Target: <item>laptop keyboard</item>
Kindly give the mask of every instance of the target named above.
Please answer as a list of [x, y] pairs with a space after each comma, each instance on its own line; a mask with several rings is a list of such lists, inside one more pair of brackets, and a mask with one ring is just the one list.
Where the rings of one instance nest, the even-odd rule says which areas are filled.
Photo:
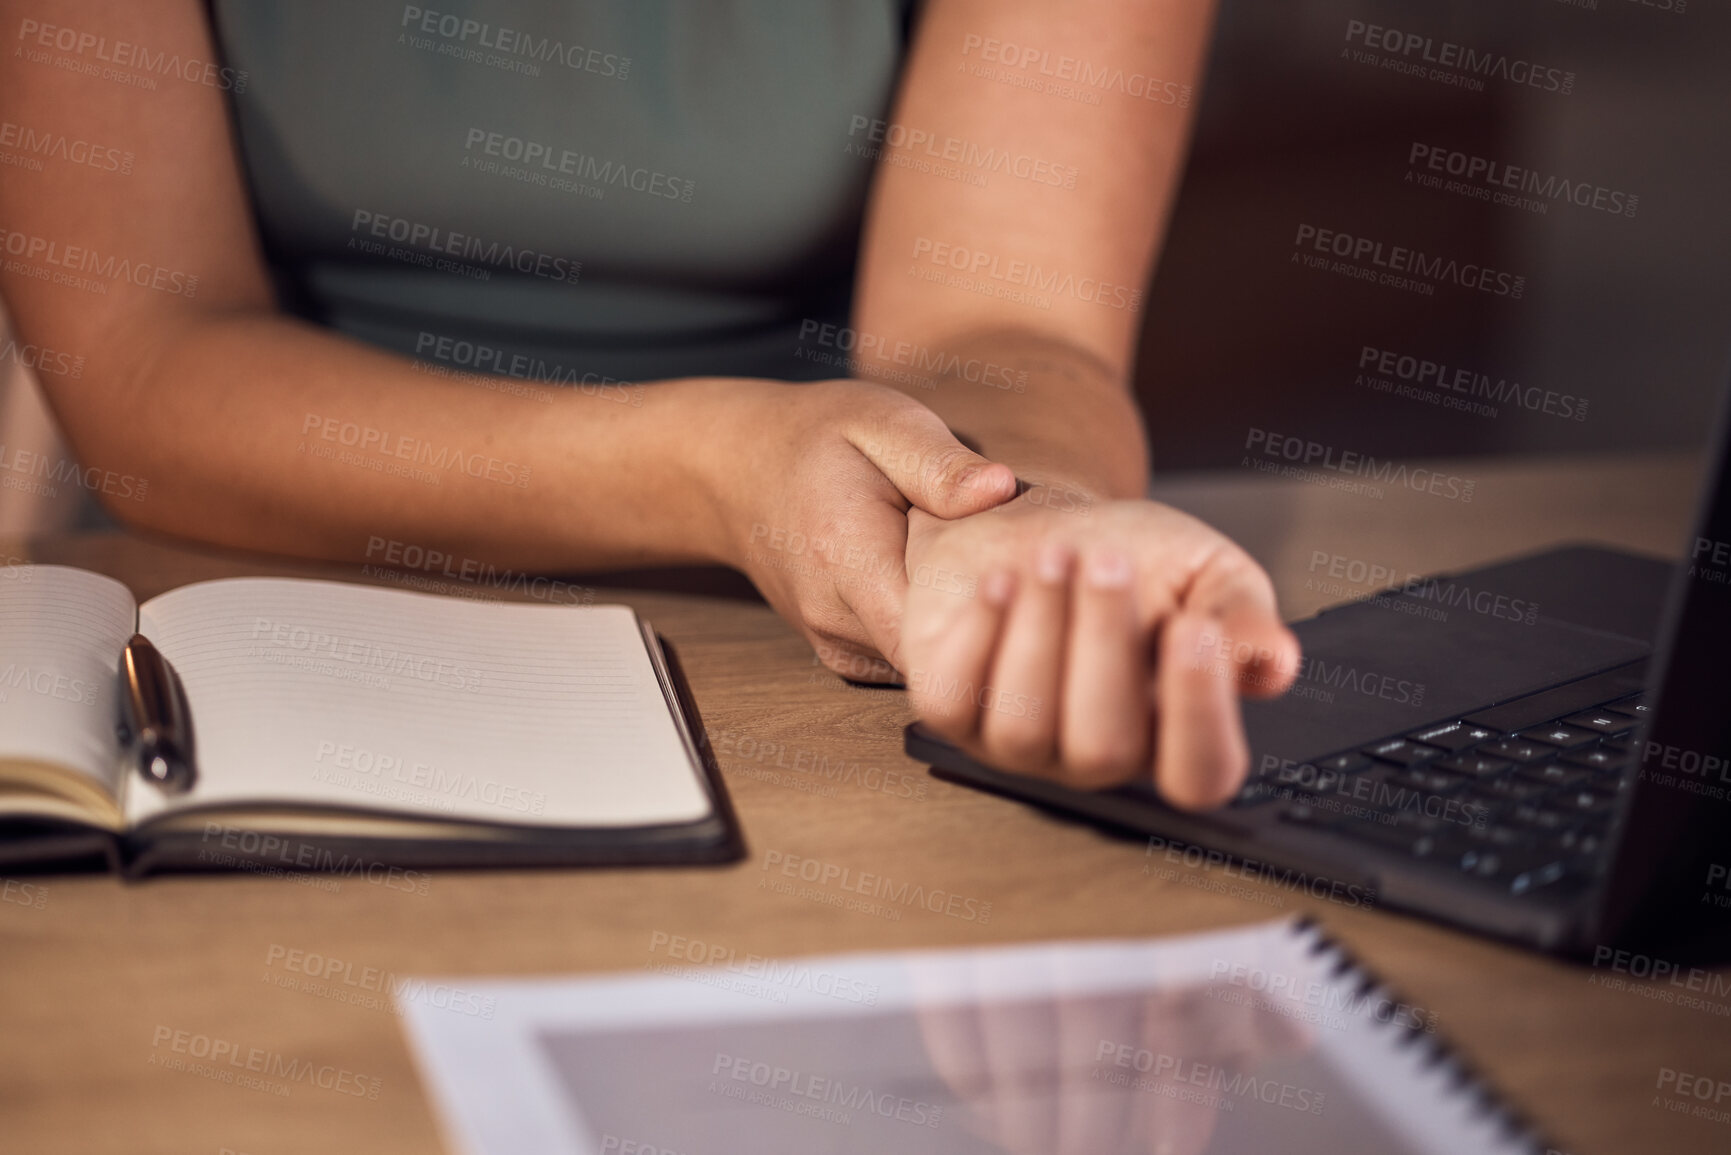
[[[1432, 863], [1517, 895], [1572, 882], [1591, 882], [1607, 867], [1607, 832], [1621, 793], [1631, 786], [1639, 759], [1639, 733], [1651, 710], [1644, 694], [1619, 696], [1582, 711], [1578, 698], [1537, 696], [1441, 722], [1297, 767], [1289, 765], [1254, 774], [1231, 805], [1239, 809], [1278, 804], [1280, 820]], [[1566, 706], [1568, 712], [1534, 722], [1535, 717]]]

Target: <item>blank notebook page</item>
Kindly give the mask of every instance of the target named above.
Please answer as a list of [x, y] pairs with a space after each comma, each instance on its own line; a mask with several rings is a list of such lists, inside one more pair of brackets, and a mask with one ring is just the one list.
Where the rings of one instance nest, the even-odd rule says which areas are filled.
[[135, 625], [133, 601], [127, 586], [101, 575], [69, 567], [43, 565], [0, 567], [0, 751], [1, 758], [63, 765], [86, 775], [114, 795], [120, 768], [115, 732], [119, 657]]
[[[637, 619], [628, 607], [484, 603], [338, 583], [260, 578], [197, 584], [172, 591], [140, 607], [140, 626], [180, 672], [192, 707], [200, 780], [183, 804], [306, 803], [374, 808], [432, 820], [506, 821], [532, 825], [616, 827], [696, 821], [712, 810], [654, 673]], [[130, 814], [136, 821], [166, 808], [160, 793], [134, 789]]]

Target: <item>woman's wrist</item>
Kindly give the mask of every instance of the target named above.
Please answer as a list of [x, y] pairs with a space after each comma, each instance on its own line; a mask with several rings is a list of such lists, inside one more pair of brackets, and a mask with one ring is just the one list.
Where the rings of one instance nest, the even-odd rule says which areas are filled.
[[677, 459], [674, 470], [681, 496], [689, 508], [690, 544], [707, 563], [741, 568], [749, 548], [754, 511], [766, 487], [775, 485], [775, 462], [801, 450], [796, 438], [784, 435], [789, 392], [798, 386], [770, 380], [747, 378], [690, 378], [666, 384], [680, 402], [679, 432], [668, 431], [664, 444]]

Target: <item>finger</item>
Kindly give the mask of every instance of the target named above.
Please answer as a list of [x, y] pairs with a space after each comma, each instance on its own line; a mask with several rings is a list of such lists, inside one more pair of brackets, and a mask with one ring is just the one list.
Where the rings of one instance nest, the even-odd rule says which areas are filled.
[[906, 564], [908, 519], [892, 505], [875, 501], [862, 514], [855, 528], [857, 539], [838, 543], [829, 551], [827, 573], [833, 583], [837, 598], [853, 615], [868, 644], [898, 669], [902, 669], [903, 624], [908, 587]]
[[994, 568], [981, 577], [977, 595], [946, 615], [928, 602], [929, 620], [913, 624], [909, 631], [907, 653], [929, 655], [929, 661], [923, 665], [916, 661], [907, 674], [911, 706], [937, 733], [954, 741], [967, 742], [975, 733], [982, 704], [986, 705], [985, 682], [1007, 605], [1015, 593], [1016, 579], [1012, 571]]
[[909, 398], [906, 405], [894, 405], [848, 431], [849, 440], [890, 480], [910, 504], [947, 521], [977, 513], [1015, 497], [1017, 485], [1013, 471], [1006, 465], [994, 463], [963, 445], [934, 412]]
[[1272, 698], [1284, 693], [1295, 680], [1301, 661], [1301, 649], [1297, 637], [1270, 612], [1245, 610], [1220, 619], [1219, 626], [1224, 636], [1233, 640], [1234, 685], [1243, 696], [1255, 698]]
[[1182, 609], [1218, 619], [1218, 657], [1229, 664], [1233, 680], [1243, 695], [1259, 698], [1277, 696], [1289, 687], [1297, 674], [1301, 654], [1297, 638], [1280, 620], [1272, 585], [1263, 570], [1244, 554], [1234, 551], [1222, 554], [1199, 575], [1186, 595]]
[[1015, 772], [1036, 773], [1051, 767], [1056, 754], [1058, 731], [1058, 695], [1064, 662], [1065, 631], [1075, 550], [1065, 543], [1050, 542], [1041, 547], [1009, 611], [990, 679], [1000, 701], [1011, 704], [1011, 708], [985, 712], [981, 722], [981, 745], [992, 765]]
[[1160, 793], [1170, 804], [1185, 809], [1198, 810], [1221, 804], [1235, 793], [1243, 781], [1249, 758], [1239, 714], [1232, 664], [1218, 656], [1219, 623], [1195, 614], [1181, 612], [1168, 619], [1161, 630], [1155, 680], [1158, 717], [1153, 774]]
[[867, 644], [849, 639], [823, 636], [814, 633], [807, 636], [814, 650], [815, 659], [830, 671], [851, 682], [868, 684], [899, 685], [902, 681], [900, 673], [891, 663]]
[[1069, 638], [1064, 660], [1060, 722], [1060, 755], [1065, 779], [1083, 788], [1097, 788], [1128, 781], [1145, 767], [1149, 725], [1143, 633], [1136, 621], [1129, 555], [1115, 546], [1095, 546], [1083, 553], [1078, 580], [1073, 585]]

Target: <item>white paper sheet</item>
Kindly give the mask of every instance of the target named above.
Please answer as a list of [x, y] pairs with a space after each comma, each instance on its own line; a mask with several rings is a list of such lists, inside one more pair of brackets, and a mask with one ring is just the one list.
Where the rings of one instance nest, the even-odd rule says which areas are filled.
[[[709, 813], [712, 804], [687, 755], [650, 663], [636, 617], [628, 607], [487, 603], [337, 583], [259, 578], [196, 584], [154, 598], [139, 609], [140, 626], [180, 673], [193, 709], [200, 779], [195, 790], [172, 805], [295, 803], [369, 807], [436, 821], [470, 819], [556, 826], [630, 826], [693, 821]], [[171, 804], [159, 792], [139, 790], [134, 793], [129, 817], [141, 821]]]
[[127, 586], [107, 577], [75, 568], [50, 565], [0, 566], [0, 736], [0, 758], [62, 765], [86, 775], [111, 797], [116, 797], [121, 766], [115, 733], [119, 657], [135, 626], [135, 605]]
[[1499, 1116], [1451, 1084], [1451, 1064], [1434, 1061], [1428, 1014], [1333, 971], [1338, 957], [1309, 930], [1283, 920], [1233, 931], [1160, 940], [1088, 942], [777, 961], [726, 957], [719, 966], [586, 979], [484, 982], [441, 979], [475, 993], [487, 1012], [399, 997], [413, 1050], [454, 1146], [473, 1155], [809, 1155], [814, 1152], [1237, 1155], [1514, 1153], [1539, 1151], [1533, 1140], [1506, 1134]]

